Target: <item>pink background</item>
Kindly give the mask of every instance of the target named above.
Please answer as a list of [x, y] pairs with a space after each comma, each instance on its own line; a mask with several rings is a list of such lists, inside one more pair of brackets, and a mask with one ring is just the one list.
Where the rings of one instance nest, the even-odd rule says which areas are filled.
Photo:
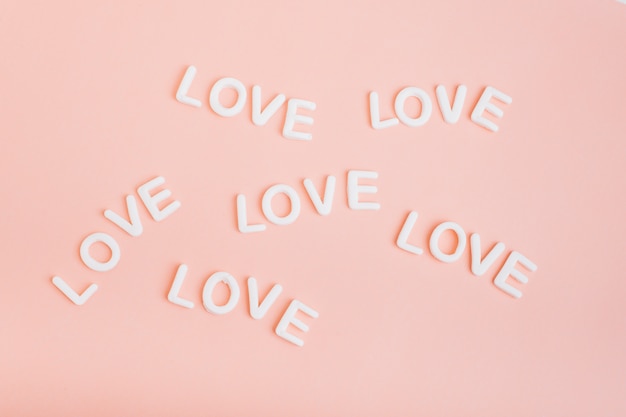
[[[1, 212], [0, 369], [0, 414], [8, 416], [198, 416], [461, 416], [617, 416], [626, 414], [626, 319], [625, 298], [626, 196], [626, 6], [613, 0], [504, 2], [500, 0], [307, 2], [123, 1], [115, 5], [64, 1], [4, 1], [0, 7]], [[505, 255], [481, 278], [470, 274], [469, 248], [455, 264], [439, 263], [428, 251], [428, 237], [436, 225], [447, 220], [458, 222], [467, 233], [480, 232], [485, 249], [500, 241], [538, 264], [518, 301], [501, 292], [492, 281]], [[264, 128], [252, 125], [249, 100], [243, 113], [227, 120], [209, 110], [208, 93], [214, 82], [226, 75], [263, 88], [264, 102], [278, 93], [316, 101], [312, 142], [287, 140], [280, 135], [285, 107]], [[102, 216], [106, 208], [125, 215], [124, 196], [159, 174], [183, 207], [163, 222], [154, 222], [140, 204], [145, 233], [133, 239]], [[235, 195], [247, 195], [251, 222], [261, 222], [260, 195], [276, 182], [293, 186], [302, 196], [302, 212], [295, 224], [244, 235], [236, 230]], [[383, 117], [391, 116], [393, 96], [407, 85], [427, 90], [435, 105], [430, 122], [419, 128], [399, 126], [376, 132], [369, 125], [367, 93], [379, 92]], [[201, 293], [206, 277], [219, 270], [233, 274], [243, 291], [235, 311], [215, 317], [202, 308]], [[77, 254], [81, 240], [94, 231], [108, 232], [121, 246], [121, 260], [114, 270], [100, 274], [85, 267]], [[377, 170], [381, 211], [352, 211], [346, 206], [345, 185], [349, 169]], [[319, 319], [303, 318], [311, 326], [300, 349], [272, 333], [283, 311], [293, 297], [318, 310]], [[468, 115], [487, 84], [512, 96], [495, 134], [473, 124]], [[256, 276], [263, 296], [275, 282], [285, 289], [266, 317], [256, 322], [247, 313], [246, 277]], [[460, 122], [446, 125], [436, 105], [434, 90], [439, 83], [451, 90], [462, 82], [469, 92]], [[338, 178], [334, 209], [328, 217], [319, 216], [305, 195], [302, 179], [311, 178], [319, 189], [330, 173]], [[421, 214], [409, 241], [426, 249], [421, 257], [400, 250], [394, 244], [406, 215], [413, 209]], [[191, 311], [169, 303], [166, 297], [179, 262], [190, 267], [181, 295], [197, 304]], [[173, 97], [187, 65], [199, 68], [189, 94], [204, 101], [201, 110], [179, 103]], [[79, 293], [93, 282], [101, 288], [79, 308], [51, 284], [57, 274]]]

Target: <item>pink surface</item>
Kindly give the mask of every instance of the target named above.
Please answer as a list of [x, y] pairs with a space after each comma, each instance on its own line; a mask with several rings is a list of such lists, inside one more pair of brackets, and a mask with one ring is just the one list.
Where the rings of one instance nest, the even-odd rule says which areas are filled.
[[[2, 212], [0, 222], [3, 271], [0, 296], [0, 414], [15, 416], [197, 416], [540, 416], [617, 416], [626, 414], [626, 311], [625, 307], [626, 189], [626, 6], [611, 0], [524, 2], [480, 1], [224, 2], [130, 2], [114, 4], [4, 1], [0, 7], [0, 76]], [[211, 85], [224, 76], [263, 88], [263, 104], [279, 93], [316, 102], [313, 127], [299, 127], [314, 134], [312, 142], [288, 140], [281, 136], [285, 107], [263, 128], [252, 125], [249, 100], [242, 114], [232, 118], [218, 117], [207, 105]], [[430, 254], [427, 241], [434, 227], [449, 220], [482, 237], [483, 252], [501, 240], [507, 250], [482, 278], [471, 275], [469, 244], [459, 262], [445, 265]], [[124, 197], [160, 174], [182, 208], [157, 224], [139, 204], [144, 234], [133, 238], [104, 218], [105, 208], [126, 215]], [[302, 197], [302, 211], [296, 223], [249, 235], [237, 232], [235, 198], [239, 192], [247, 196], [250, 222], [262, 222], [261, 195], [276, 182], [291, 185]], [[424, 89], [434, 102], [433, 115], [425, 126], [412, 128], [402, 125], [378, 131], [369, 126], [368, 92], [379, 92], [383, 118], [392, 116], [393, 98], [406, 85]], [[201, 296], [206, 277], [217, 271], [230, 272], [241, 286], [242, 296], [234, 311], [222, 317], [204, 311]], [[121, 262], [110, 272], [93, 272], [80, 261], [79, 246], [84, 237], [98, 231], [110, 234], [120, 244]], [[493, 285], [493, 278], [511, 250], [519, 251], [538, 265], [516, 301]], [[345, 194], [348, 170], [376, 170], [380, 211], [350, 211]], [[320, 318], [301, 317], [310, 327], [301, 349], [276, 336], [273, 331], [289, 302], [295, 298], [318, 310]], [[488, 84], [511, 96], [496, 134], [474, 124], [468, 115]], [[450, 93], [461, 82], [469, 88], [460, 122], [446, 125], [435, 102], [435, 86], [443, 83]], [[247, 310], [247, 277], [257, 277], [262, 298], [276, 282], [285, 288], [265, 318], [253, 321]], [[320, 217], [307, 197], [301, 181], [309, 177], [320, 190], [328, 174], [338, 177], [332, 214]], [[179, 263], [190, 266], [181, 296], [195, 302], [192, 311], [168, 302], [167, 295]], [[394, 242], [409, 211], [420, 212], [409, 242], [425, 249], [420, 257], [399, 249]], [[100, 288], [82, 307], [75, 306], [51, 283], [57, 274], [79, 293], [95, 282]], [[188, 64], [199, 70], [188, 94], [204, 102], [200, 109], [176, 102], [174, 95]]]

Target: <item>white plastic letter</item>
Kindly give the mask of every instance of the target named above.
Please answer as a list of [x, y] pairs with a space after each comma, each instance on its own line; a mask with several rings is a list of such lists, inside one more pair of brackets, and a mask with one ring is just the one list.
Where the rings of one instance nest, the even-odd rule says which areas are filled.
[[[466, 235], [463, 229], [457, 223], [451, 222], [445, 222], [438, 225], [432, 233], [431, 235], [429, 244], [431, 253], [435, 258], [443, 262], [452, 263], [460, 258], [466, 246]], [[457, 236], [457, 246], [455, 250], [452, 254], [446, 254], [442, 252], [438, 245], [442, 233], [448, 230], [452, 230]]]
[[188, 91], [195, 76], [197, 71], [194, 65], [190, 65], [187, 69], [176, 93], [176, 98], [179, 102], [193, 106], [198, 108], [202, 105], [200, 100], [187, 96]]
[[519, 263], [531, 272], [535, 272], [537, 270], [537, 266], [531, 261], [518, 252], [512, 251], [503, 266], [494, 279], [494, 284], [501, 290], [515, 298], [519, 298], [522, 296], [522, 292], [517, 289], [506, 282], [507, 278], [510, 276], [519, 282], [525, 284], [528, 282], [528, 278], [521, 272], [515, 268], [516, 264]]
[[[300, 213], [301, 206], [299, 197], [296, 191], [290, 186], [283, 184], [278, 184], [269, 188], [264, 194], [262, 200], [262, 210], [266, 218], [272, 223], [278, 225], [287, 225], [292, 223], [296, 220]], [[289, 213], [282, 217], [276, 215], [272, 208], [272, 200], [278, 193], [283, 193], [289, 198], [291, 207]]]
[[69, 299], [75, 304], [79, 306], [83, 305], [97, 290], [98, 286], [92, 283], [80, 295], [73, 290], [62, 278], [58, 276], [54, 276], [52, 280], [53, 284]]
[[[233, 310], [239, 300], [240, 290], [236, 280], [229, 274], [225, 272], [216, 272], [209, 277], [204, 286], [202, 298], [203, 298], [203, 304], [206, 310], [214, 314], [221, 315], [225, 314]], [[213, 292], [216, 285], [221, 282], [225, 283], [230, 288], [230, 293], [228, 301], [225, 305], [217, 306], [212, 299]]]
[[[426, 92], [416, 87], [406, 87], [396, 95], [394, 106], [396, 114], [401, 122], [411, 127], [416, 127], [424, 125], [429, 119], [432, 113], [432, 103], [430, 98]], [[409, 117], [405, 112], [404, 108], [405, 102], [410, 97], [415, 97], [421, 101], [421, 113], [419, 117], [415, 118]]]
[[171, 192], [169, 189], [165, 189], [154, 195], [150, 195], [150, 191], [159, 186], [165, 183], [165, 179], [159, 176], [138, 187], [138, 193], [148, 211], [155, 221], [161, 221], [168, 217], [182, 206], [179, 201], [175, 200], [161, 209], [158, 208], [158, 204], [171, 196]]
[[451, 106], [445, 87], [442, 85], [438, 85], [436, 89], [436, 93], [440, 110], [446, 123], [455, 124], [459, 120], [466, 96], [467, 88], [465, 85], [459, 85], [456, 90], [453, 106]]
[[322, 200], [312, 181], [308, 178], [303, 181], [306, 190], [318, 213], [323, 216], [330, 214], [332, 208], [336, 182], [336, 178], [333, 175], [327, 176], [324, 192], [324, 199]]
[[360, 178], [373, 179], [378, 179], [378, 173], [374, 171], [349, 170], [348, 175], [348, 182], [347, 186], [348, 202], [349, 207], [353, 210], [380, 210], [380, 204], [375, 202], [359, 202], [359, 194], [362, 193], [375, 194], [378, 190], [376, 186], [368, 185], [359, 185], [358, 181]]
[[[86, 237], [82, 242], [80, 248], [80, 256], [84, 264], [92, 270], [100, 272], [105, 272], [114, 268], [120, 260], [120, 249], [118, 243], [110, 235], [100, 232], [98, 233], [94, 233]], [[107, 247], [108, 246], [111, 252], [111, 256], [109, 260], [105, 262], [100, 262], [91, 257], [89, 250], [92, 245], [98, 242], [104, 243]]]
[[471, 266], [471, 270], [474, 275], [481, 276], [491, 267], [495, 261], [505, 250], [505, 246], [502, 242], [498, 242], [481, 261], [481, 251], [480, 236], [477, 232], [470, 236]]
[[296, 111], [300, 108], [312, 111], [316, 109], [316, 103], [301, 99], [291, 98], [288, 102], [286, 117], [282, 132], [284, 137], [289, 139], [304, 140], [312, 140], [312, 134], [310, 133], [298, 132], [293, 130], [296, 123], [307, 125], [313, 125], [314, 120], [311, 116], [298, 115]]
[[[236, 115], [241, 112], [246, 102], [247, 94], [245, 87], [242, 82], [234, 78], [222, 78], [215, 83], [211, 89], [210, 94], [210, 105], [213, 111], [217, 114], [224, 117], [231, 117]], [[225, 88], [231, 88], [237, 91], [237, 99], [235, 103], [232, 107], [224, 107], [219, 100], [219, 93]]]
[[137, 209], [137, 205], [135, 197], [131, 195], [127, 195], [126, 199], [127, 211], [130, 221], [128, 221], [109, 209], [105, 210], [104, 216], [131, 236], [136, 237], [141, 235], [143, 231], [141, 220]]
[[407, 217], [404, 223], [396, 242], [397, 246], [402, 249], [414, 254], [419, 255], [423, 254], [423, 249], [414, 245], [407, 243], [410, 234], [416, 222], [418, 217], [418, 213], [412, 210]]
[[490, 101], [492, 97], [496, 98], [506, 104], [512, 104], [512, 98], [491, 86], [487, 86], [483, 92], [471, 115], [471, 120], [475, 123], [485, 128], [494, 132], [498, 132], [498, 126], [493, 122], [485, 118], [482, 114], [486, 111], [498, 118], [502, 117], [504, 113], [503, 110], [497, 107], [492, 103]]
[[168, 300], [173, 303], [186, 308], [191, 309], [194, 307], [194, 303], [188, 300], [179, 297], [179, 293], [182, 287], [188, 268], [185, 264], [180, 264], [178, 268], [173, 282], [168, 295]]
[[394, 117], [382, 121], [380, 120], [379, 99], [377, 92], [372, 91], [369, 96], [370, 112], [370, 116], [371, 124], [373, 128], [378, 130], [397, 125], [399, 124], [399, 120]]
[[261, 86], [254, 85], [252, 89], [252, 121], [257, 126], [264, 126], [268, 121], [278, 110], [282, 106], [286, 99], [285, 94], [279, 94], [267, 105], [265, 109], [261, 109]]
[[282, 286], [278, 284], [274, 285], [263, 301], [259, 305], [259, 299], [258, 288], [256, 280], [254, 277], [249, 277], [248, 281], [249, 303], [249, 310], [250, 314], [254, 319], [258, 320], [263, 318], [269, 309], [274, 303], [282, 291]]
[[245, 233], [260, 232], [266, 230], [266, 224], [260, 224], [248, 225], [247, 221], [247, 216], [246, 197], [242, 194], [238, 194], [236, 202], [237, 206], [237, 219], [238, 229], [241, 233]]
[[317, 318], [319, 315], [316, 311], [297, 300], [293, 300], [283, 315], [278, 324], [275, 331], [278, 336], [298, 346], [302, 347], [304, 343], [301, 339], [287, 332], [287, 328], [291, 324], [306, 333], [310, 328], [305, 323], [295, 317], [297, 312], [301, 311], [313, 318]]

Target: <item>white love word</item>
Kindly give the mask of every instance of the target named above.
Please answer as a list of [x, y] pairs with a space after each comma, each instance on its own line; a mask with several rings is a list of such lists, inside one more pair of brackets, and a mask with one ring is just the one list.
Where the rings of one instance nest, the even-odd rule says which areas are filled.
[[[103, 232], [95, 232], [84, 238], [80, 246], [80, 257], [85, 266], [94, 271], [101, 272], [109, 271], [116, 267], [121, 257], [120, 246], [112, 236]], [[164, 220], [180, 208], [181, 203], [175, 199], [164, 205], [163, 204], [171, 195], [171, 190], [163, 189], [155, 193], [153, 192], [165, 183], [164, 177], [157, 177], [138, 187], [137, 193], [151, 216], [157, 222]], [[133, 195], [126, 195], [126, 201], [127, 219], [111, 210], [105, 210], [104, 217], [131, 236], [136, 237], [143, 233], [143, 225], [138, 211], [136, 199]], [[53, 276], [52, 283], [76, 305], [82, 305], [97, 291], [98, 286], [92, 283], [80, 296], [59, 276]], [[105, 261], [95, 259], [90, 252], [91, 247], [96, 243], [104, 244], [110, 250], [110, 258]]]
[[[295, 98], [286, 99], [285, 94], [277, 94], [263, 109], [261, 103], [261, 87], [255, 84], [252, 88], [251, 115], [253, 124], [257, 126], [264, 126], [281, 107], [287, 101], [287, 108], [286, 116], [283, 126], [282, 134], [285, 138], [299, 140], [312, 140], [312, 133], [293, 130], [296, 124], [305, 125], [312, 125], [314, 121], [312, 117], [298, 113], [299, 110], [312, 111], [316, 110], [316, 102]], [[209, 99], [209, 104], [213, 112], [223, 117], [232, 117], [238, 115], [244, 109], [247, 99], [247, 90], [244, 84], [236, 78], [227, 77], [220, 79], [214, 83], [210, 90]], [[175, 98], [181, 103], [200, 108], [202, 104], [201, 100], [188, 96], [189, 90], [197, 72], [193, 65], [188, 67], [178, 88]], [[234, 90], [236, 97], [235, 103], [229, 106], [224, 105], [220, 100], [220, 93], [226, 89]]]
[[[264, 193], [261, 200], [262, 211], [266, 220], [273, 224], [282, 226], [291, 224], [296, 221], [300, 214], [301, 208], [301, 201], [298, 192], [292, 187], [286, 184], [276, 184], [267, 189]], [[364, 194], [375, 194], [378, 190], [376, 186], [364, 184], [360, 180], [373, 180], [378, 178], [378, 173], [374, 171], [350, 170], [347, 176], [346, 194], [349, 208], [353, 210], [380, 210], [380, 204], [376, 202], [362, 201], [360, 196]], [[323, 193], [319, 193], [311, 180], [307, 178], [303, 182], [304, 188], [316, 210], [322, 216], [330, 215], [332, 208], [335, 192], [336, 178], [330, 174], [326, 179]], [[248, 216], [246, 195], [238, 194], [236, 200], [238, 230], [242, 233], [262, 232], [267, 229], [265, 223], [248, 224]], [[284, 195], [290, 203], [289, 211], [285, 214], [277, 214], [274, 210], [272, 203], [277, 195]]]
[[[202, 293], [202, 302], [205, 309], [209, 312], [216, 315], [224, 315], [232, 311], [238, 303], [241, 291], [236, 279], [229, 273], [220, 271], [212, 274], [206, 280]], [[298, 300], [294, 299], [289, 304], [275, 329], [275, 333], [280, 337], [300, 347], [304, 345], [303, 340], [288, 331], [290, 324], [303, 332], [309, 331], [309, 326], [296, 317], [297, 312], [301, 312], [310, 317], [315, 318], [319, 316], [318, 312]], [[263, 300], [260, 301], [257, 280], [253, 277], [249, 277], [247, 281], [249, 315], [256, 320], [261, 320], [276, 301], [282, 292], [282, 285], [274, 284]], [[172, 303], [188, 309], [194, 309], [194, 302], [180, 297], [180, 293], [189, 268], [184, 264], [180, 264], [176, 273], [168, 295], [168, 300]], [[215, 288], [220, 284], [227, 285], [229, 292], [228, 300], [223, 305], [217, 305], [214, 301], [213, 296]]]
[[[443, 222], [434, 229], [429, 240], [429, 248], [433, 257], [445, 263], [452, 263], [461, 258], [466, 247], [467, 240], [465, 232], [461, 226], [453, 222]], [[518, 251], [512, 251], [494, 279], [495, 286], [515, 298], [521, 298], [522, 292], [508, 283], [507, 279], [511, 277], [521, 283], [526, 284], [529, 280], [522, 272], [515, 268], [518, 263], [533, 273], [537, 270], [537, 266]], [[505, 245], [499, 241], [483, 258], [482, 253], [480, 236], [477, 232], [470, 235], [470, 249], [471, 271], [476, 276], [482, 276], [495, 262], [505, 250]], [[423, 254], [423, 249], [407, 242], [418, 218], [418, 212], [411, 211], [406, 218], [396, 242], [398, 247], [408, 252], [418, 255]], [[439, 244], [442, 234], [447, 231], [451, 231], [456, 235], [457, 241], [456, 247], [452, 253], [445, 253], [440, 249]]]
[[[374, 91], [370, 92], [369, 99], [371, 125], [375, 129], [383, 129], [398, 125], [401, 122], [410, 127], [418, 127], [427, 123], [432, 115], [432, 101], [428, 93], [419, 88], [411, 86], [403, 89], [395, 96], [394, 109], [396, 116], [381, 120], [378, 92]], [[491, 86], [487, 86], [480, 97], [471, 114], [471, 120], [476, 124], [494, 132], [498, 131], [498, 126], [492, 121], [485, 117], [485, 111], [498, 118], [502, 117], [504, 113], [502, 109], [496, 106], [491, 100], [496, 99], [506, 104], [512, 104], [511, 97]], [[451, 124], [458, 123], [466, 98], [468, 88], [464, 85], [459, 85], [456, 90], [452, 105], [444, 85], [438, 85], [435, 90], [439, 107], [445, 122]], [[409, 98], [417, 99], [420, 103], [421, 108], [418, 116], [409, 116], [405, 110], [405, 104]]]

